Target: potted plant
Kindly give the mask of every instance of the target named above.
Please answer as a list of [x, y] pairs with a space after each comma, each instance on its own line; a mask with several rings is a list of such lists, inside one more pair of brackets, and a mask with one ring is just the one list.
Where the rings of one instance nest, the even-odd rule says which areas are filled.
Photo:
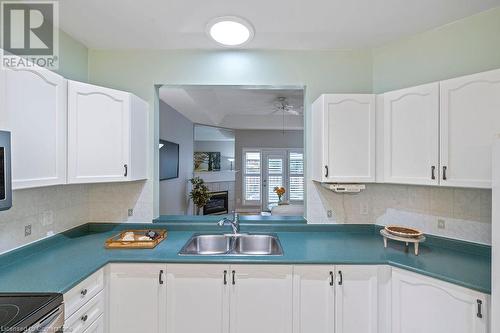
[[204, 183], [203, 179], [199, 177], [194, 177], [189, 180], [192, 185], [192, 189], [189, 195], [196, 207], [196, 215], [200, 215], [201, 208], [205, 206], [210, 200], [210, 195], [208, 187]]

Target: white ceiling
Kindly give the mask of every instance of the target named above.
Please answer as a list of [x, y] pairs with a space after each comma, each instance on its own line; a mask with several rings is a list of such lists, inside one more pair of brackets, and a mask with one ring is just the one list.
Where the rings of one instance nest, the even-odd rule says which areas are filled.
[[255, 26], [255, 38], [245, 48], [286, 49], [330, 49], [359, 48], [379, 46], [390, 41], [434, 28], [456, 20], [500, 5], [500, 0], [249, 0], [243, 1], [229, 0], [60, 0], [60, 24], [62, 29], [91, 48], [110, 49], [168, 49], [215, 48], [219, 47], [205, 35], [206, 23], [215, 17], [229, 15], [241, 16], [249, 20]]
[[265, 89], [261, 88], [209, 86], [173, 87], [163, 86], [159, 90], [160, 99], [195, 123], [234, 129], [287, 129], [303, 129], [303, 115], [286, 115], [284, 120], [282, 113], [274, 113], [276, 100], [280, 97], [285, 97], [289, 104], [293, 105], [295, 109], [302, 111], [303, 103], [303, 89]]
[[194, 126], [194, 140], [197, 141], [235, 141], [235, 135], [234, 131], [215, 127], [199, 125]]

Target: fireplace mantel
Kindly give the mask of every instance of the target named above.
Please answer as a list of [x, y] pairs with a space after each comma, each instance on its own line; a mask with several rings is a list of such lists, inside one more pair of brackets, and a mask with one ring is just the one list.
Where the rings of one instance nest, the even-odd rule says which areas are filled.
[[226, 182], [235, 181], [235, 175], [237, 171], [223, 170], [221, 171], [214, 171], [198, 172], [194, 172], [194, 176], [202, 178], [205, 182], [205, 183], [222, 182]]

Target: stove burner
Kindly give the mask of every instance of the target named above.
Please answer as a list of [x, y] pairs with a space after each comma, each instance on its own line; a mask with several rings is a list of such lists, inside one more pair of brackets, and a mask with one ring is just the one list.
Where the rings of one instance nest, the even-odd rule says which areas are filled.
[[9, 324], [13, 322], [17, 317], [20, 311], [19, 307], [17, 305], [11, 304], [0, 304], [0, 324], [1, 322], [4, 327], [9, 327]]

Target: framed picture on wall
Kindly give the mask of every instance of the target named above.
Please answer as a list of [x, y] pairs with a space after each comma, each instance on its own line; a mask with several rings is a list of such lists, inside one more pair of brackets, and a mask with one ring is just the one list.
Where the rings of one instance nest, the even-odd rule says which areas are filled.
[[159, 165], [160, 181], [165, 180], [179, 178], [179, 144], [164, 140], [159, 139]]
[[220, 168], [221, 160], [221, 152], [194, 152], [194, 161], [195, 171], [220, 171], [221, 167]]

